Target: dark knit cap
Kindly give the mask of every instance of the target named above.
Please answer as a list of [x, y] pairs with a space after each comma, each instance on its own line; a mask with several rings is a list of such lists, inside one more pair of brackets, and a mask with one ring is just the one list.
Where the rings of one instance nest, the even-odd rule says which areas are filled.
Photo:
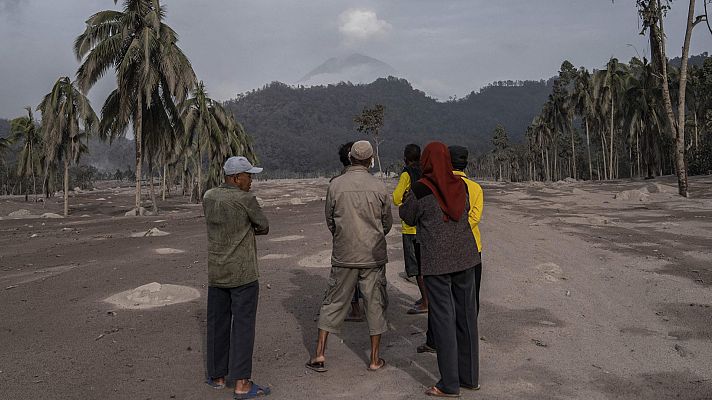
[[462, 146], [458, 146], [454, 145], [448, 147], [450, 153], [451, 159], [452, 167], [457, 170], [463, 170], [467, 167], [468, 163], [468, 149]]

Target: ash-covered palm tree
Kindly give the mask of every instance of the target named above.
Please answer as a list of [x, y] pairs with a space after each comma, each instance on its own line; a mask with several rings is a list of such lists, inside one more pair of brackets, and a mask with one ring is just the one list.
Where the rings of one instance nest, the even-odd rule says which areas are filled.
[[582, 66], [578, 72], [574, 80], [574, 87], [572, 97], [574, 109], [584, 123], [586, 135], [587, 150], [589, 171], [589, 179], [593, 180], [592, 169], [592, 162], [590, 144], [590, 122], [594, 115], [595, 108], [590, 73]]
[[[71, 163], [76, 163], [82, 153], [86, 151], [86, 146], [82, 141], [86, 136], [95, 133], [99, 122], [97, 117], [88, 100], [75, 86], [68, 77], [61, 77], [57, 81], [50, 92], [43, 99], [38, 108], [42, 116], [42, 132], [44, 143], [44, 149], [46, 164], [49, 164], [56, 160], [64, 163], [64, 215], [68, 216], [69, 167]], [[45, 179], [49, 168], [45, 165]]]
[[[27, 116], [20, 117], [16, 118], [11, 121], [11, 141], [16, 143], [21, 141], [22, 145], [19, 155], [17, 169], [17, 177], [31, 177], [33, 185], [33, 193], [37, 196], [36, 175], [41, 173], [42, 169], [42, 138], [40, 132], [33, 115], [31, 107], [24, 108], [27, 112]], [[25, 196], [25, 201], [28, 201], [28, 185], [26, 185]]]
[[164, 23], [165, 11], [158, 0], [123, 0], [123, 11], [106, 10], [96, 13], [87, 20], [85, 31], [75, 39], [74, 53], [82, 63], [77, 73], [78, 82], [82, 91], [87, 91], [110, 69], [115, 69], [118, 88], [112, 92], [102, 108], [102, 123], [100, 129], [102, 136], [111, 138], [125, 134], [131, 121], [135, 139], [136, 181], [136, 210], [141, 208], [141, 169], [143, 158], [142, 145], [145, 141], [144, 135], [160, 135], [165, 132], [144, 129], [144, 116], [147, 109], [154, 107], [164, 107], [171, 117], [177, 117], [170, 111], [175, 109], [174, 100], [182, 102], [195, 84], [195, 74], [189, 61], [177, 44], [178, 39], [175, 31]]
[[618, 105], [624, 91], [627, 74], [627, 68], [625, 64], [620, 64], [617, 58], [611, 58], [606, 66], [607, 68], [598, 72], [594, 77], [596, 84], [594, 85], [595, 97], [601, 100], [602, 110], [605, 110], [610, 122], [609, 131], [610, 135], [608, 167], [608, 179], [613, 179], [615, 170], [614, 163], [614, 149], [616, 120], [620, 113]]
[[184, 102], [179, 106], [185, 131], [185, 149], [191, 154], [197, 156], [197, 176], [198, 200], [202, 199], [203, 187], [203, 151], [206, 151], [209, 165], [206, 188], [217, 186], [221, 179], [221, 166], [225, 158], [234, 155], [241, 155], [247, 157], [253, 163], [257, 161], [249, 138], [240, 124], [234, 120], [233, 116], [223, 108], [220, 103], [209, 97], [201, 80], [196, 87], [192, 97]]
[[[656, 74], [651, 64], [645, 59], [633, 58], [630, 63], [630, 71], [625, 84], [626, 90], [623, 103], [624, 127], [629, 131], [631, 146], [634, 141], [638, 156], [642, 155], [643, 162], [646, 167], [646, 173], [648, 177], [652, 177], [655, 169], [659, 162], [660, 144], [663, 139], [662, 135], [665, 128], [665, 119], [660, 88]], [[638, 170], [641, 171], [640, 158], [638, 158]]]

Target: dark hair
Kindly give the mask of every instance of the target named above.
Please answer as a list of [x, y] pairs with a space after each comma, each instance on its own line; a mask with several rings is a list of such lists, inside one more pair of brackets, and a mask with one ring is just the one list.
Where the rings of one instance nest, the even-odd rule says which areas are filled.
[[339, 157], [341, 162], [344, 166], [348, 166], [352, 164], [349, 158], [349, 153], [354, 142], [352, 140], [351, 142], [345, 143], [341, 145], [338, 151]]
[[417, 163], [420, 161], [421, 151], [420, 147], [416, 144], [412, 144], [405, 145], [404, 152], [404, 158], [407, 164], [413, 163]]

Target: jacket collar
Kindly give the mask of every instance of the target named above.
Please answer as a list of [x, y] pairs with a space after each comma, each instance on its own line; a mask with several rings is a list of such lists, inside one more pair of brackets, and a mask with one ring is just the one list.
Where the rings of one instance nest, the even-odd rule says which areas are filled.
[[346, 168], [345, 173], [347, 172], [356, 171], [368, 172], [368, 168], [364, 166], [360, 165], [351, 165]]

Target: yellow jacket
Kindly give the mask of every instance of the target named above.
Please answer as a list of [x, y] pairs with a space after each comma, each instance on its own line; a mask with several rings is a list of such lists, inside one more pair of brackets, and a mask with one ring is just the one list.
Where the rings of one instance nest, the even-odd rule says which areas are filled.
[[[475, 238], [479, 252], [482, 251], [481, 235], [478, 226], [479, 222], [480, 222], [483, 210], [483, 191], [478, 183], [475, 182], [468, 178], [464, 172], [460, 171], [453, 171], [453, 174], [461, 177], [466, 184], [468, 189], [470, 208], [468, 214], [468, 220], [472, 229], [473, 234]], [[395, 200], [395, 194], [394, 196], [394, 202]]]
[[[396, 206], [400, 207], [403, 202], [404, 194], [410, 190], [411, 182], [410, 176], [407, 172], [403, 172], [400, 176], [398, 183], [393, 193], [393, 202]], [[402, 229], [402, 234], [407, 235], [416, 235], [416, 228], [412, 226], [407, 225], [405, 222], [401, 221]]]

